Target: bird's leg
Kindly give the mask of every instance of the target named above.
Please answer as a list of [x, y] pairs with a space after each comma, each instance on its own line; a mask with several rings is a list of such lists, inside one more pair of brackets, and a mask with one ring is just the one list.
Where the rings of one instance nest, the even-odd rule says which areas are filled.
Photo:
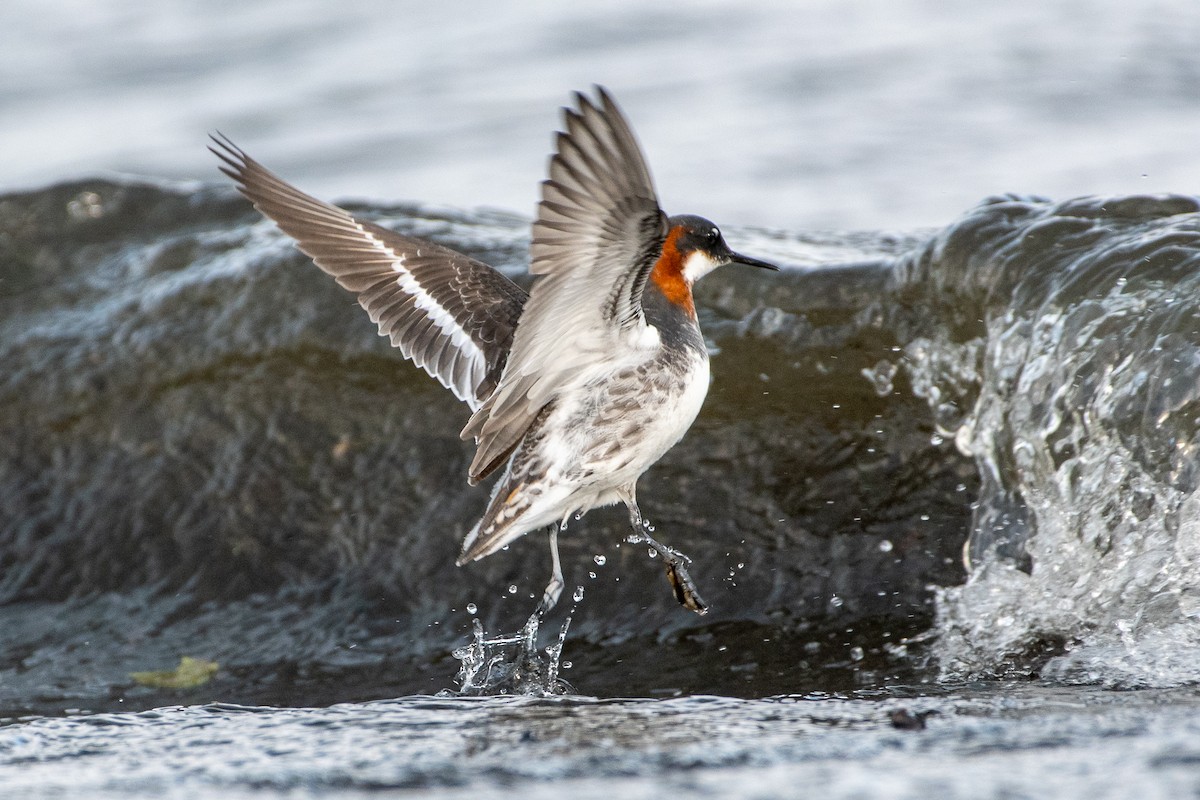
[[673, 548], [659, 542], [649, 535], [650, 528], [645, 522], [637, 505], [633, 487], [626, 492], [625, 502], [629, 510], [630, 522], [633, 532], [625, 540], [632, 544], [646, 544], [663, 558], [667, 576], [676, 600], [684, 607], [701, 615], [707, 614], [708, 606], [700, 596], [688, 571], [691, 561], [689, 557]]
[[564, 582], [557, 542], [560, 527], [556, 525], [551, 525], [548, 530], [550, 547], [552, 559], [552, 577], [535, 612], [535, 616], [540, 618], [545, 616], [557, 603], [564, 587]]

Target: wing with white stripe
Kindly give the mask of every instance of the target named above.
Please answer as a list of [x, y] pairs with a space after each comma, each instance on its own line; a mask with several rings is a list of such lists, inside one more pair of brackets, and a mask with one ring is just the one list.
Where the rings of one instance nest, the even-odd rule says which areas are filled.
[[440, 245], [399, 234], [354, 217], [342, 209], [309, 196], [273, 174], [224, 137], [213, 136], [216, 147], [210, 149], [223, 161], [222, 169], [257, 209], [297, 241], [298, 247], [345, 288], [357, 294], [359, 302], [393, 345], [476, 411], [500, 380], [527, 293], [492, 267]]

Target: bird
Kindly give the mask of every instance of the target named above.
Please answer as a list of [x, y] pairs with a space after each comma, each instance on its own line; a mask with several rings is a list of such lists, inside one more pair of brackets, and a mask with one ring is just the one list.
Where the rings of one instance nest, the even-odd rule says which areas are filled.
[[715, 223], [696, 215], [668, 216], [660, 207], [646, 161], [625, 115], [605, 87], [595, 86], [593, 96], [576, 91], [573, 106], [565, 108], [532, 226], [529, 272], [534, 276], [529, 293], [495, 268], [434, 242], [397, 233], [307, 194], [272, 173], [218, 131], [209, 135], [221, 169], [260, 213], [277, 224], [315, 264], [353, 294], [384, 337], [468, 406], [471, 414], [460, 435], [477, 443], [467, 478], [471, 486], [500, 471], [483, 516], [466, 536], [456, 563], [461, 566], [493, 554], [529, 532], [547, 529], [553, 572], [533, 617], [540, 617], [556, 605], [564, 584], [557, 537], [569, 520], [595, 508], [622, 503], [628, 509], [632, 543], [645, 543], [662, 557], [674, 596], [683, 607], [703, 615], [708, 609], [688, 571], [689, 557], [651, 537], [635, 497], [638, 479], [685, 435], [700, 411], [711, 381], [708, 351], [698, 323], [692, 285], [718, 267], [735, 264], [778, 271], [777, 265], [732, 251]]

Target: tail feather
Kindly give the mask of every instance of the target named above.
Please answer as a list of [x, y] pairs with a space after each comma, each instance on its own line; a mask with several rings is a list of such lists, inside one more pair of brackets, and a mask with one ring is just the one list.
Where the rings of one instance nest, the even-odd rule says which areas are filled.
[[462, 549], [456, 563], [460, 566], [487, 556], [498, 550], [525, 533], [545, 523], [527, 524], [528, 513], [541, 493], [536, 487], [531, 488], [523, 481], [501, 480], [495, 489], [485, 514], [464, 540]]

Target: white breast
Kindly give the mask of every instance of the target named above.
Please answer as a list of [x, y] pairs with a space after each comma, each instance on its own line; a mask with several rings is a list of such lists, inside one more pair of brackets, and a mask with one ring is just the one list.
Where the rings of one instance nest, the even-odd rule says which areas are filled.
[[711, 382], [710, 367], [708, 357], [698, 356], [687, 383], [687, 388], [678, 402], [677, 412], [679, 424], [679, 428], [674, 440], [669, 443], [668, 448], [677, 442], [690, 427], [698, 415], [705, 399]]
[[639, 474], [658, 460], [686, 434], [696, 418], [704, 402], [710, 383], [710, 369], [707, 357], [697, 354], [685, 375], [682, 390], [663, 395], [657, 408], [648, 408], [646, 423], [641, 429], [640, 441], [634, 446], [639, 456], [633, 466]]

